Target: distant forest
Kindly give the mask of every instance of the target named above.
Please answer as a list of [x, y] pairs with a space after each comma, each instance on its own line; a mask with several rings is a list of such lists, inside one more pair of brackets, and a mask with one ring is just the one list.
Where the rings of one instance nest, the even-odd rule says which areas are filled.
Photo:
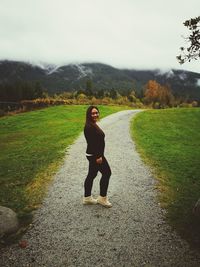
[[19, 81], [12, 83], [8, 83], [0, 84], [0, 99], [1, 101], [10, 102], [18, 102], [22, 100], [30, 100], [38, 98], [43, 97], [44, 93], [44, 90], [41, 85], [40, 82], [36, 82]]
[[63, 92], [59, 94], [49, 95], [47, 91], [43, 88], [39, 82], [32, 83], [19, 81], [12, 84], [0, 84], [0, 109], [7, 111], [11, 111], [19, 108], [23, 108], [23, 110], [30, 110], [35, 108], [39, 108], [52, 105], [67, 104], [112, 104], [127, 105], [138, 108], [149, 107], [158, 109], [161, 108], [165, 108], [181, 106], [188, 106], [197, 107], [200, 103], [195, 100], [191, 100], [186, 97], [174, 96], [174, 95], [169, 85], [162, 85], [154, 80], [149, 80], [145, 85], [142, 91], [138, 92], [133, 90], [117, 90], [113, 89], [109, 90], [93, 90], [91, 79], [86, 81], [85, 89], [81, 89], [71, 92]]
[[111, 104], [128, 105], [139, 108], [146, 106], [154, 108], [161, 108], [183, 106], [200, 106], [200, 74], [198, 73], [176, 70], [171, 70], [162, 73], [160, 70], [135, 70], [117, 69], [108, 65], [97, 63], [69, 65], [60, 67], [52, 66], [45, 68], [38, 67], [24, 62], [6, 61], [0, 61], [0, 109], [6, 111], [10, 111], [21, 108], [22, 110], [52, 105], [63, 104]]

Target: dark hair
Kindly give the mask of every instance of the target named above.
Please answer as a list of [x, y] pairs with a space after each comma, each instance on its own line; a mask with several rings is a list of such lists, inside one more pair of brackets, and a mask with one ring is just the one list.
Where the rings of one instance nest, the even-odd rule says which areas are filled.
[[85, 124], [93, 124], [93, 122], [91, 114], [92, 109], [96, 108], [95, 109], [99, 112], [99, 111], [98, 107], [91, 105], [93, 106], [89, 106], [86, 112], [86, 120]]

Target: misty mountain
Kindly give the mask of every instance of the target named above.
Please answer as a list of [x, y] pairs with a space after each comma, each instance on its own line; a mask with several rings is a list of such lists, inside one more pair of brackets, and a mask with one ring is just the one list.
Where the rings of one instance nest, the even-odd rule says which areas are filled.
[[145, 84], [150, 80], [155, 80], [163, 85], [168, 84], [171, 88], [174, 95], [186, 97], [192, 100], [200, 100], [200, 73], [172, 69], [166, 72], [162, 72], [160, 69], [152, 70], [119, 69], [111, 66], [99, 63], [71, 64], [63, 66], [49, 65], [47, 64], [33, 65], [29, 63], [4, 60], [6, 61], [0, 61], [0, 84], [9, 83], [14, 83], [17, 81], [28, 81], [32, 82], [39, 81], [44, 88], [51, 94], [56, 93], [60, 93], [64, 91], [73, 91], [86, 88], [87, 79], [92, 81], [93, 90], [101, 90], [99, 89], [109, 90], [114, 89], [122, 91], [124, 90], [133, 89], [139, 93], [143, 89]]

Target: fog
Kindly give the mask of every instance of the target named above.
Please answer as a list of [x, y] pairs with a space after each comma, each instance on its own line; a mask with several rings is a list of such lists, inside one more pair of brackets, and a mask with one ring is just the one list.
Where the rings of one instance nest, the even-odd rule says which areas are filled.
[[151, 69], [159, 68], [164, 69], [182, 69], [200, 72], [199, 61], [187, 63], [183, 65], [179, 64], [176, 57], [179, 53], [179, 47], [186, 45], [183, 36], [187, 36], [188, 31], [182, 22], [193, 17], [199, 16], [200, 6], [200, 0], [192, 0], [188, 1], [174, 0], [163, 1], [155, 0], [148, 1], [144, 0], [59, 0], [20, 0], [16, 1], [6, 0], [0, 0], [0, 34], [1, 38], [0, 47], [0, 60], [4, 59], [24, 61], [39, 63], [43, 62], [62, 65], [70, 63], [99, 62], [122, 68]]

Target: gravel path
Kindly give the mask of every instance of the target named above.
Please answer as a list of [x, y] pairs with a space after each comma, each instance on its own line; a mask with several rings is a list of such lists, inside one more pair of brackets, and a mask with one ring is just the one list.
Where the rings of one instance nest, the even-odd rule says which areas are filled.
[[[58, 173], [41, 208], [36, 212], [33, 224], [23, 238], [28, 241], [28, 248], [22, 249], [16, 244], [1, 251], [0, 266], [38, 266], [56, 267], [61, 266], [115, 266], [149, 266], [200, 266], [200, 258], [190, 249], [186, 242], [180, 239], [164, 221], [164, 214], [156, 200], [155, 182], [149, 170], [141, 161], [136, 151], [129, 132], [130, 120], [138, 111], [129, 110], [116, 113], [103, 119], [100, 124], [106, 135], [106, 156], [110, 164], [112, 171], [108, 194], [113, 206], [110, 210], [99, 205], [87, 206], [82, 206], [83, 183], [87, 173], [88, 162], [85, 156], [86, 143], [82, 134], [72, 146], [68, 149], [65, 162]], [[99, 182], [100, 174], [94, 182], [93, 192], [96, 197], [99, 192]]]

